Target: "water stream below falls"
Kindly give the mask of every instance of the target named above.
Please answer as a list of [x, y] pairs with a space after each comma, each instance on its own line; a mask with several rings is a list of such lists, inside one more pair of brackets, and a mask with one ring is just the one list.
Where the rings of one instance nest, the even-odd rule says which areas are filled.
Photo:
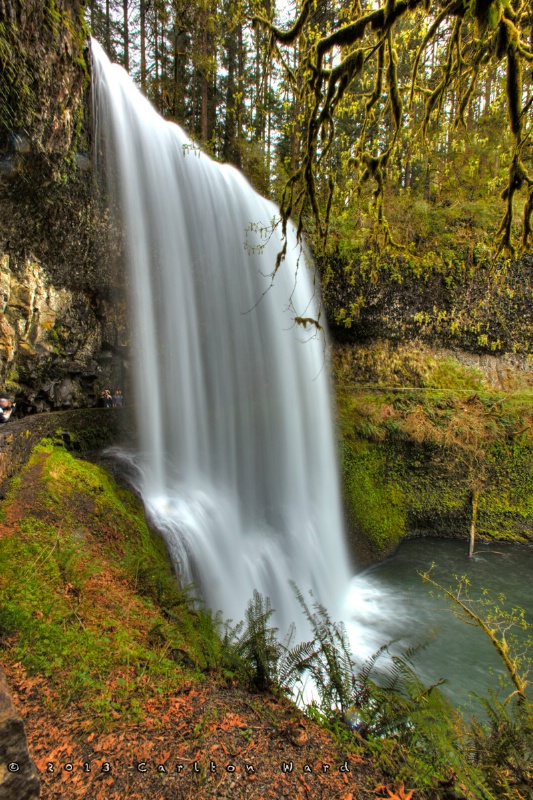
[[183, 582], [197, 582], [209, 606], [239, 621], [255, 588], [269, 598], [276, 611], [275, 621], [284, 634], [291, 622], [304, 619], [288, 581], [293, 580], [305, 595], [310, 589], [337, 619], [351, 574], [344, 536], [324, 332], [311, 324], [306, 328], [295, 323], [296, 318], [318, 319], [319, 308], [313, 273], [290, 225], [287, 231], [287, 256], [273, 279], [276, 257], [283, 247], [277, 207], [257, 194], [237, 169], [211, 161], [177, 126], [161, 119], [121, 67], [111, 64], [100, 46], [93, 41], [93, 93], [96, 123], [96, 150], [106, 166], [110, 196], [121, 212], [129, 274], [136, 405], [141, 442], [142, 495], [150, 516], [163, 534]]
[[[455, 587], [455, 577], [466, 575], [471, 582], [470, 593], [472, 598], [481, 597], [481, 589], [486, 589], [495, 601], [503, 594], [506, 598], [504, 607], [509, 611], [514, 605], [526, 609], [526, 618], [531, 620], [533, 612], [533, 547], [498, 542], [487, 545], [478, 544], [473, 559], [468, 558], [468, 542], [430, 538], [404, 542], [394, 557], [362, 572], [352, 580], [345, 614], [355, 652], [360, 660], [367, 658], [382, 645], [394, 641], [393, 650], [400, 652], [408, 646], [425, 642], [430, 642], [416, 657], [417, 672], [428, 685], [444, 677], [448, 682], [441, 688], [454, 704], [469, 710], [472, 691], [485, 696], [489, 688], [499, 689], [499, 677], [506, 678], [502, 663], [488, 637], [479, 629], [456, 618], [449, 603], [422, 581], [417, 573], [429, 571], [433, 564], [432, 577], [444, 587]], [[501, 696], [505, 697], [512, 691], [508, 682]]]

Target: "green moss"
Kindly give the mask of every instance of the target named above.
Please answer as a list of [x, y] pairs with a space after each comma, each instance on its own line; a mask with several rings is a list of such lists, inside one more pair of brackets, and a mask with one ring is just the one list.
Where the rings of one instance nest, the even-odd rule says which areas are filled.
[[45, 20], [52, 30], [54, 35], [56, 37], [63, 22], [63, 17], [54, 0], [47, 0], [45, 7]]
[[423, 380], [423, 385], [429, 387], [462, 390], [482, 390], [486, 388], [486, 383], [483, 375], [480, 370], [465, 365], [450, 357], [438, 359], [434, 359], [430, 365]]
[[61, 509], [66, 523], [72, 528], [87, 523], [88, 519], [92, 521], [94, 536], [103, 538], [105, 544], [115, 553], [118, 548], [122, 556], [122, 564], [130, 567], [131, 576], [136, 586], [139, 582], [139, 568], [130, 566], [139, 562], [143, 564], [145, 589], [147, 594], [157, 595], [156, 586], [146, 580], [146, 575], [166, 572], [172, 585], [176, 586], [163, 541], [149, 530], [145, 521], [142, 502], [130, 492], [118, 485], [113, 477], [104, 469], [88, 461], [77, 459], [70, 453], [50, 440], [43, 440], [34, 450], [28, 464], [30, 469], [43, 455], [47, 456], [42, 467], [41, 478], [42, 502], [49, 508]]
[[357, 442], [344, 441], [343, 448], [344, 495], [350, 525], [361, 534], [370, 545], [374, 553], [379, 556], [386, 555], [395, 547], [406, 533], [406, 507], [402, 487], [388, 479], [387, 460], [382, 448], [378, 445], [363, 441]]
[[[53, 83], [56, 78], [53, 58], [43, 58], [42, 49], [35, 50], [35, 44], [27, 32], [32, 30], [32, 26], [19, 30], [15, 22], [0, 23], [0, 95], [3, 100], [2, 108], [6, 113], [0, 123], [0, 139], [5, 147], [14, 132], [24, 131], [33, 140], [35, 133], [35, 121], [41, 125], [43, 98], [57, 91]], [[72, 54], [72, 62], [81, 70], [83, 89], [88, 86], [90, 76], [84, 53], [89, 33], [82, 9], [77, 18], [73, 18], [70, 10], [61, 10], [54, 0], [48, 0], [42, 5], [36, 3], [30, 13], [33, 18], [33, 25], [41, 29], [40, 41], [48, 57], [63, 48], [63, 41], [67, 41], [69, 50]], [[56, 154], [47, 153], [54, 169], [54, 179], [59, 182], [74, 176], [74, 156], [81, 131], [81, 120], [84, 114], [84, 106], [80, 103], [69, 111], [75, 114], [74, 134], [66, 152], [60, 154], [62, 163], [57, 162]], [[52, 103], [52, 112], [61, 117], [66, 110], [59, 105], [55, 110]], [[42, 148], [43, 142], [33, 141], [37, 146]]]
[[[364, 559], [380, 558], [394, 550], [405, 535], [429, 534], [467, 538], [470, 532], [472, 491], [479, 491], [477, 536], [487, 539], [522, 541], [533, 538], [533, 423], [530, 391], [488, 392], [479, 373], [449, 359], [432, 359], [425, 366], [419, 362], [417, 372], [423, 383], [448, 383], [450, 388], [430, 391], [414, 387], [408, 391], [375, 390], [371, 392], [343, 382], [338, 398], [343, 457], [343, 483], [349, 523]], [[382, 365], [380, 375], [390, 379], [390, 372]]]
[[530, 466], [533, 462], [533, 441], [530, 434], [523, 433], [509, 440], [501, 440], [494, 442], [488, 450], [487, 457], [490, 461], [491, 471], [493, 478], [481, 494], [480, 500], [478, 524], [481, 533], [496, 539], [527, 540], [533, 537], [533, 479]]
[[41, 673], [48, 678], [61, 708], [74, 701], [80, 708], [95, 711], [95, 724], [100, 727], [119, 715], [135, 720], [140, 714], [144, 698], [151, 694], [174, 690], [181, 682], [199, 677], [201, 670], [218, 669], [224, 661], [224, 648], [219, 634], [220, 620], [191, 605], [187, 593], [178, 586], [162, 540], [148, 529], [140, 501], [122, 487], [103, 469], [87, 461], [79, 460], [47, 439], [34, 450], [30, 460], [4, 502], [4, 514], [10, 516], [24, 510], [26, 514], [11, 524], [13, 534], [0, 537], [0, 645], [4, 656], [21, 662], [28, 671]]
[[81, 418], [80, 424], [74, 424], [63, 417], [65, 424], [56, 429], [52, 444], [62, 446], [68, 450], [80, 453], [94, 451], [109, 445], [110, 442], [117, 441], [117, 431], [125, 424], [125, 416], [121, 410], [109, 409], [103, 416], [100, 409], [94, 409], [77, 410]]

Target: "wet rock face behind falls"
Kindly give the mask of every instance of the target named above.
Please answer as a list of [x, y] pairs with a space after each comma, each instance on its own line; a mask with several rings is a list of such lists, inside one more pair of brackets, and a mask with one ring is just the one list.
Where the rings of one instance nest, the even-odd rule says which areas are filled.
[[0, 668], [0, 800], [33, 800], [40, 796], [40, 782], [36, 768], [29, 754], [27, 742], [22, 719], [17, 713], [10, 695], [4, 673]]
[[99, 386], [124, 388], [128, 380], [127, 337], [125, 326], [120, 322], [126, 315], [120, 308], [112, 313], [109, 301], [99, 299], [96, 295], [53, 285], [45, 269], [34, 259], [29, 258], [19, 266], [4, 253], [0, 258], [0, 383], [11, 395], [22, 396], [25, 408], [38, 411], [93, 405], [97, 398]]
[[92, 129], [87, 35], [82, 4], [74, 0], [57, 0], [52, 4], [39, 0], [1, 0], [0, 5], [0, 389], [19, 401], [19, 408], [36, 411], [93, 405], [101, 388], [124, 388], [127, 383], [127, 331], [125, 305], [122, 299], [123, 275], [120, 266], [120, 245], [110, 241], [109, 217], [105, 198], [99, 196], [92, 172]]

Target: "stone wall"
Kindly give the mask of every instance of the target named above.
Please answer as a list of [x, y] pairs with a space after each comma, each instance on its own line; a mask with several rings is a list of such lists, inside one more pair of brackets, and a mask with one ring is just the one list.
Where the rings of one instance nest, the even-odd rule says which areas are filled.
[[130, 409], [106, 409], [95, 408], [73, 410], [64, 412], [32, 415], [0, 426], [0, 500], [4, 496], [9, 478], [18, 472], [28, 459], [33, 447], [41, 440], [46, 437], [62, 439], [67, 447], [80, 452], [99, 449], [115, 443], [132, 442], [134, 438], [134, 428]]

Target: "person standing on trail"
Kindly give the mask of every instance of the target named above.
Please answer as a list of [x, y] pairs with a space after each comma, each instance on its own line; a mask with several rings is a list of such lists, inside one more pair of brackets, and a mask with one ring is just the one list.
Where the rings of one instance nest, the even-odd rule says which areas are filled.
[[9, 399], [3, 394], [0, 398], [0, 423], [7, 423], [9, 420], [16, 406], [15, 402], [14, 404], [10, 403]]

